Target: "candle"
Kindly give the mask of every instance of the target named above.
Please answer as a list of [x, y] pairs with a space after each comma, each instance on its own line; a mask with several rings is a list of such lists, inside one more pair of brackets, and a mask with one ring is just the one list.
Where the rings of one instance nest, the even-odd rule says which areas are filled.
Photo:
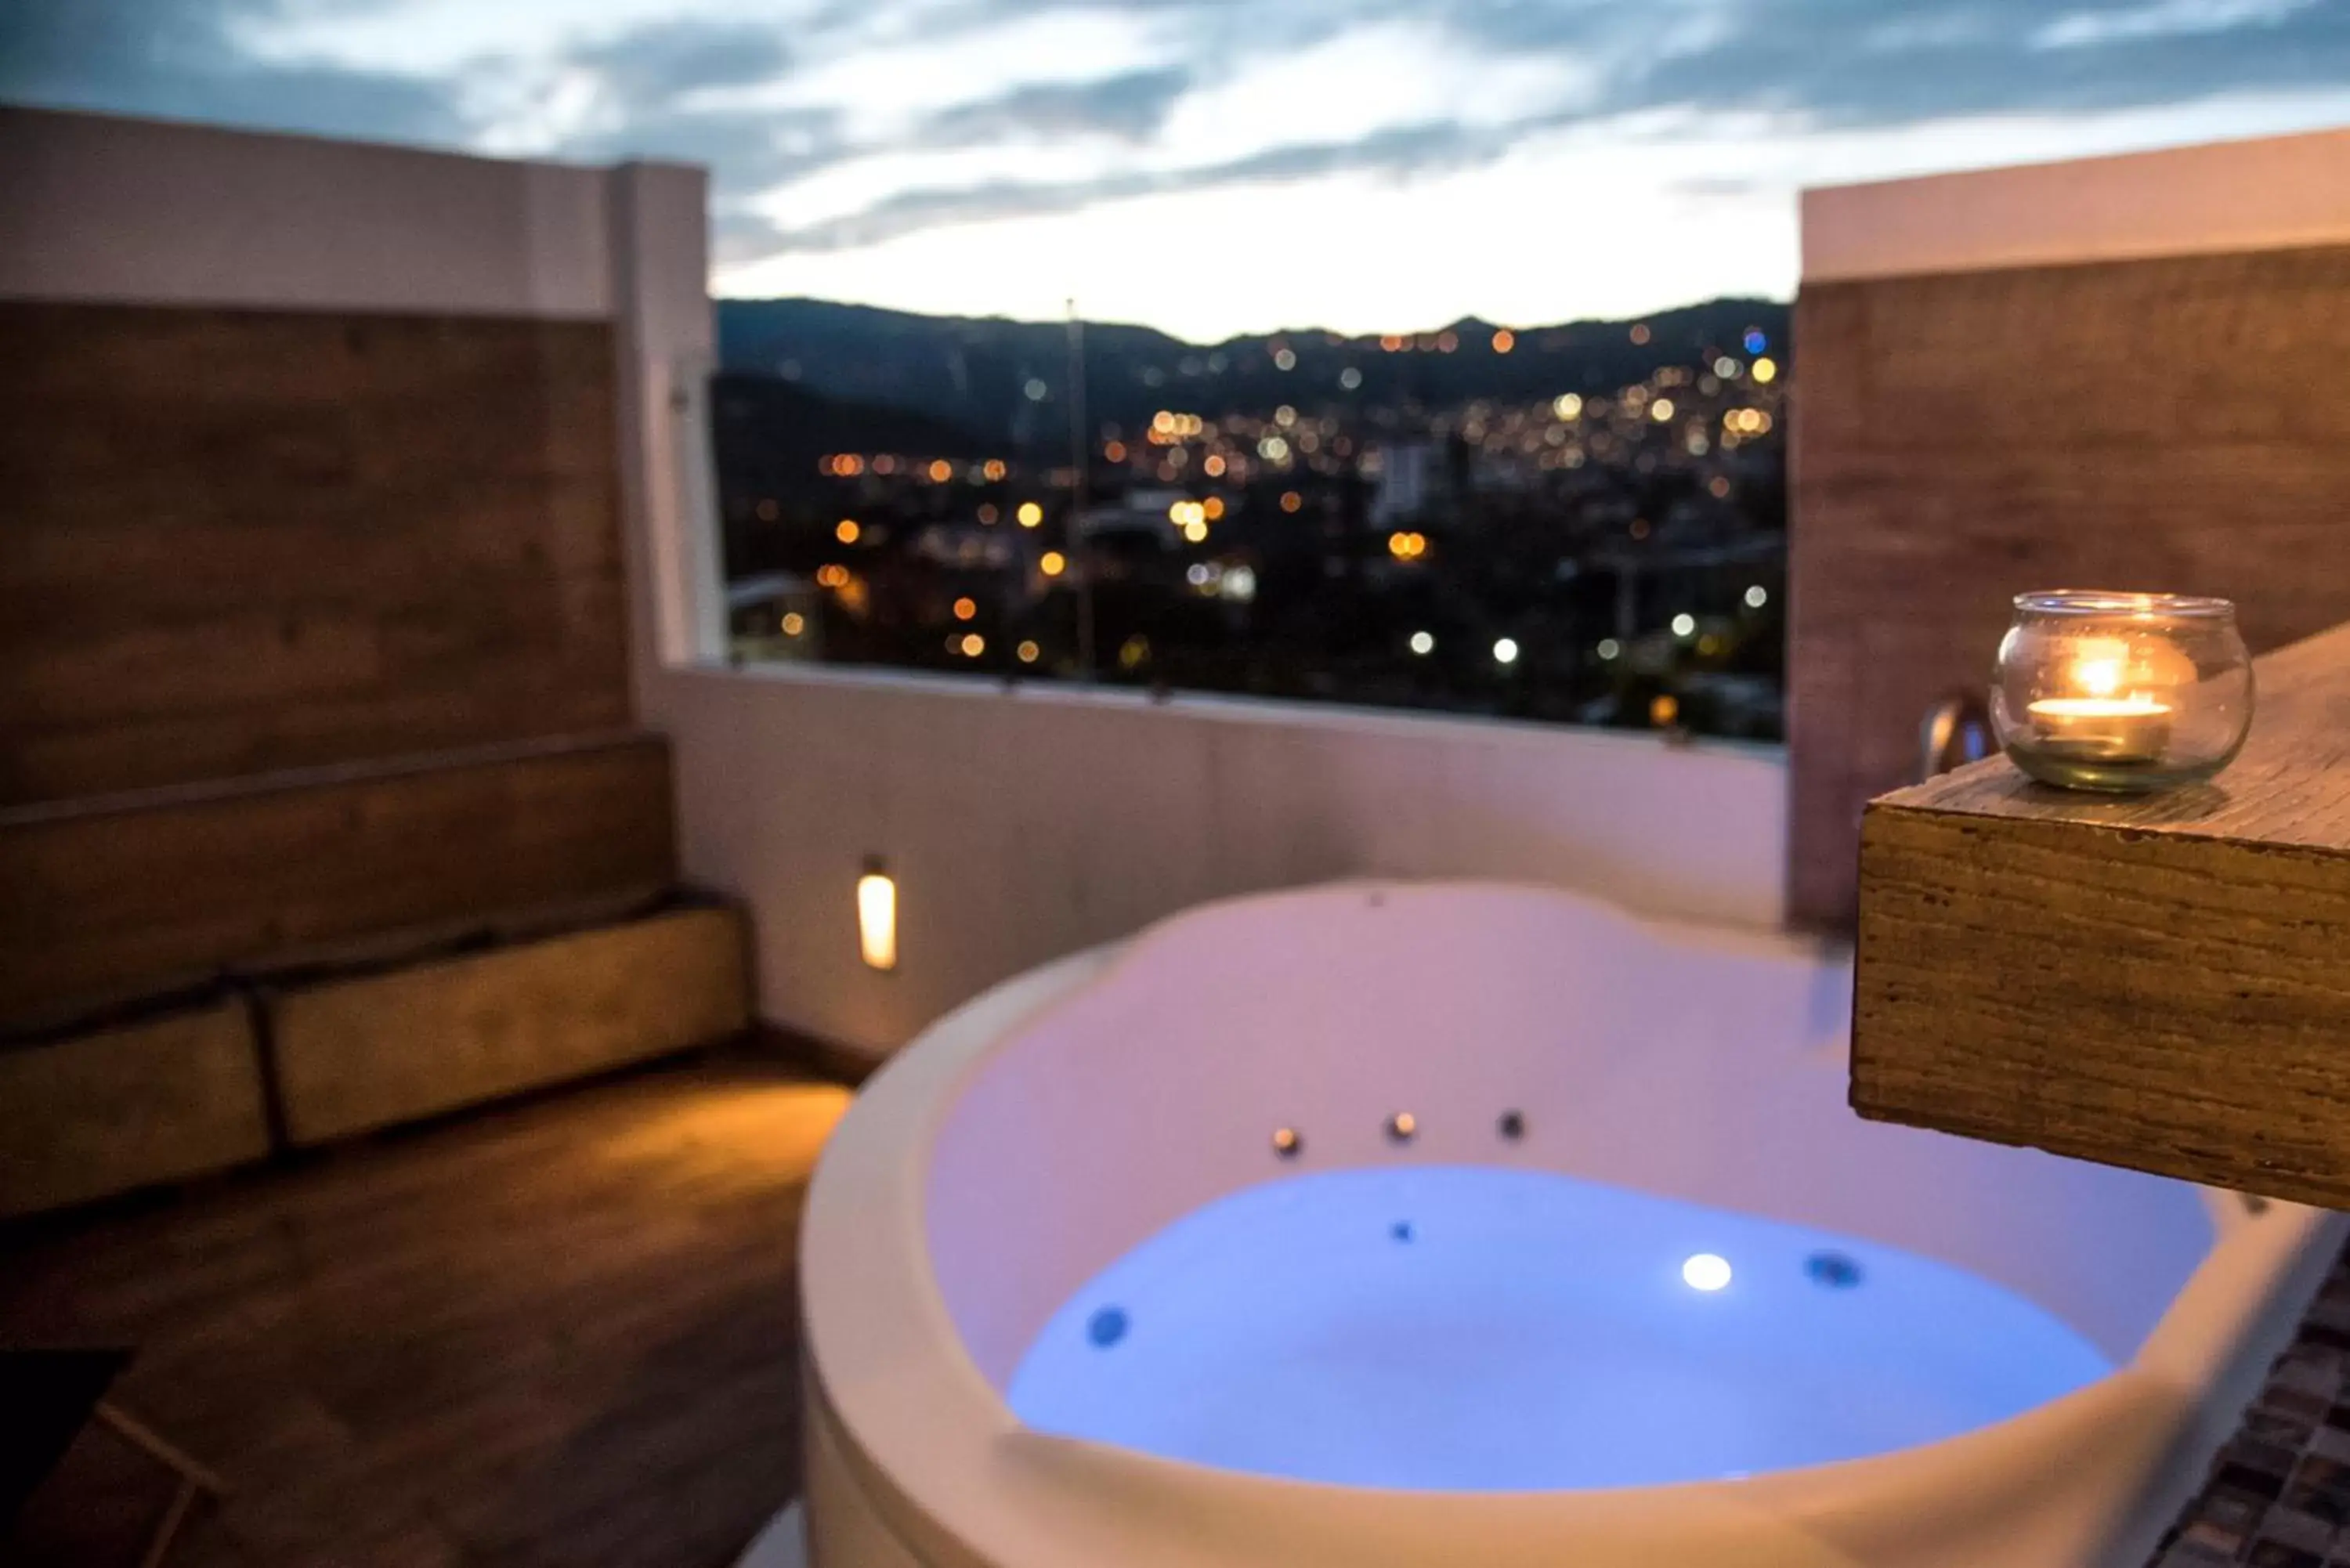
[[2000, 651], [1991, 704], [1992, 729], [2008, 758], [2030, 778], [2062, 787], [2131, 794], [2208, 779], [2233, 758], [2248, 730], [2252, 696], [2250, 663], [2228, 601], [2171, 595], [2062, 589], [2020, 595]]
[[2048, 698], [2031, 702], [2026, 711], [2036, 729], [2038, 743], [2053, 754], [2081, 762], [2116, 763], [2151, 763], [2160, 761], [2169, 742], [2172, 709], [2148, 697], [2135, 694], [2127, 697]]

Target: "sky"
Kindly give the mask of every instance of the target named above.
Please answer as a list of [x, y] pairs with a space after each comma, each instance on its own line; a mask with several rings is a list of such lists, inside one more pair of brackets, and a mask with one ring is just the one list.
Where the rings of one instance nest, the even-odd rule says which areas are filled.
[[1088, 318], [1147, 322], [1200, 341], [1291, 326], [1361, 332], [1426, 329], [1468, 315], [1515, 325], [1637, 313], [1722, 295], [1790, 296], [1796, 275], [1796, 193], [1803, 186], [2350, 125], [2350, 0], [1131, 0], [1121, 5], [1077, 0], [0, 0], [0, 100], [569, 161], [681, 159], [712, 170], [713, 286], [728, 295], [805, 295], [940, 313], [1055, 317], [1072, 297]]

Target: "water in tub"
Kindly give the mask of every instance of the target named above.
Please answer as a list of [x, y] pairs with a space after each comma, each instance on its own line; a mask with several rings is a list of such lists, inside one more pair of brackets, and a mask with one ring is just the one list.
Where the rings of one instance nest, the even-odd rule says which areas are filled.
[[1009, 1390], [1012, 1407], [1031, 1427], [1228, 1469], [1359, 1486], [1451, 1490], [1544, 1490], [1634, 1486], [1727, 1477], [1864, 1456], [1949, 1437], [2031, 1408], [2109, 1373], [2107, 1359], [2069, 1326], [2021, 1296], [1930, 1259], [1814, 1229], [1743, 1216], [1548, 1173], [1492, 1168], [1407, 1167], [1321, 1172], [1249, 1188], [1181, 1219], [1114, 1262], [1066, 1303], [1028, 1351]]

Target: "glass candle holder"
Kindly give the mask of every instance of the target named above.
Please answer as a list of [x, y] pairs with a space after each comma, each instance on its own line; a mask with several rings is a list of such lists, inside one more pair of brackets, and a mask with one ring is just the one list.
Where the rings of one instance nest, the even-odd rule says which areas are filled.
[[2234, 605], [2224, 598], [2056, 589], [2016, 596], [2012, 624], [2000, 648], [1991, 704], [1993, 731], [2009, 759], [2035, 780], [2064, 787], [2125, 793], [2146, 792], [2209, 779], [2234, 759], [2248, 732], [2255, 703], [2251, 658], [2237, 628]]

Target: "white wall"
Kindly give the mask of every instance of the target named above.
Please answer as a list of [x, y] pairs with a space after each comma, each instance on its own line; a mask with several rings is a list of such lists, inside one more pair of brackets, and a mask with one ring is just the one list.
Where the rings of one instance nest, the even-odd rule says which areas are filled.
[[619, 349], [619, 459], [631, 602], [632, 682], [639, 713], [653, 715], [662, 704], [657, 683], [665, 670], [718, 659], [725, 649], [719, 539], [707, 413], [709, 376], [715, 367], [715, 317], [707, 295], [707, 174], [698, 168], [639, 163], [621, 166], [610, 174], [608, 213]]
[[[1783, 913], [1786, 772], [1775, 748], [1668, 744], [1659, 737], [1186, 696], [1157, 705], [1139, 694], [920, 677], [780, 670], [674, 671], [664, 677], [659, 711], [676, 745], [682, 855], [691, 878], [742, 896], [754, 911], [762, 1015], [869, 1052], [895, 1048], [939, 1014], [999, 980], [1211, 898], [1350, 876], [1501, 877], [1584, 888], [1635, 909], [1725, 923], [1774, 927]], [[887, 974], [864, 968], [858, 954], [853, 891], [864, 857], [882, 855], [899, 885], [899, 969]]]
[[0, 298], [584, 317], [609, 316], [613, 292], [605, 214], [606, 171], [75, 113], [0, 108]]
[[1802, 194], [1803, 278], [1809, 283], [1897, 275], [2274, 249], [2350, 242], [2350, 129], [1812, 190]]

